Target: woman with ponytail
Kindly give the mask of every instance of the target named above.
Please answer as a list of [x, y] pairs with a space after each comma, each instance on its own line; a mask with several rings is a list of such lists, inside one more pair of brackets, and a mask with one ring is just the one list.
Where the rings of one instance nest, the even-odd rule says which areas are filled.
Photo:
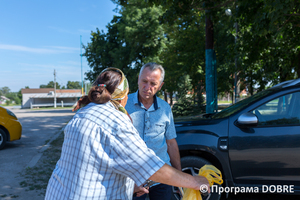
[[125, 107], [127, 101], [129, 89], [128, 82], [125, 76], [122, 71], [116, 68], [107, 68], [101, 72], [99, 76], [92, 86], [87, 96], [81, 97], [74, 109], [71, 111], [76, 111], [85, 106], [91, 102], [98, 104], [103, 104], [109, 101], [114, 105], [116, 109], [126, 114], [130, 117], [124, 107]]
[[[155, 181], [180, 187], [198, 188], [203, 184], [208, 184], [207, 180], [202, 178], [195, 178], [192, 176], [181, 172], [164, 163], [151, 149], [148, 149], [144, 141], [140, 138], [139, 134], [134, 127], [124, 108], [127, 102], [128, 86], [128, 81], [121, 70], [114, 68], [107, 68], [102, 72], [94, 83], [87, 96], [81, 98], [76, 107], [77, 112], [64, 129], [64, 142], [62, 148], [61, 156], [57, 163], [48, 183], [45, 200], [64, 200], [68, 199], [81, 200], [81, 199], [90, 200], [94, 199], [101, 200], [131, 200], [135, 191], [139, 196], [149, 191], [141, 186], [149, 179]], [[139, 187], [135, 186], [135, 182]]]

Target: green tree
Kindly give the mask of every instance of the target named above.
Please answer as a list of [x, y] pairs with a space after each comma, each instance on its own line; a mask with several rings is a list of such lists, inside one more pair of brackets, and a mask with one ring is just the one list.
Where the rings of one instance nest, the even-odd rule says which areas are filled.
[[[194, 86], [203, 73], [202, 68], [204, 55], [204, 49], [200, 48], [204, 41], [204, 28], [202, 31], [199, 27], [203, 26], [200, 21], [201, 17], [199, 13], [192, 18], [184, 17], [176, 19], [176, 22], [168, 23], [162, 23], [162, 18], [164, 14], [164, 11], [160, 5], [150, 7], [146, 5], [144, 1], [138, 0], [140, 1], [117, 1], [122, 7], [124, 16], [129, 16], [129, 20], [126, 26], [127, 41], [132, 41], [133, 51], [130, 55], [136, 55], [136, 62], [139, 68], [144, 62], [154, 61], [163, 65], [166, 71], [165, 82], [163, 89], [166, 101], [166, 94], [169, 93], [171, 103], [172, 105], [172, 94], [177, 91], [177, 82], [181, 76], [185, 73], [189, 74], [192, 78]], [[202, 52], [203, 56], [199, 56], [198, 52]], [[146, 15], [146, 20], [141, 17]], [[148, 31], [143, 28], [147, 27]], [[146, 50], [147, 53], [142, 53]]]
[[7, 106], [11, 104], [11, 100], [7, 100], [6, 103]]
[[[251, 93], [253, 93], [255, 85], [258, 85], [258, 90], [263, 90], [268, 83], [275, 84], [279, 82], [298, 77], [300, 73], [299, 31], [300, 3], [298, 0], [289, 0], [285, 1], [281, 0], [261, 0], [255, 1], [247, 0], [243, 1], [219, 0], [212, 1], [198, 0], [194, 1], [182, 0], [149, 0], [150, 4], [162, 5], [166, 11], [162, 21], [170, 24], [176, 22], [180, 19], [187, 17], [191, 19], [199, 12], [203, 14], [207, 10], [214, 21], [215, 39], [215, 49], [217, 53], [218, 75], [218, 85], [221, 91], [229, 90], [233, 85], [234, 72], [238, 72], [240, 80], [246, 83]], [[226, 16], [224, 11], [229, 8], [233, 11], [231, 17]], [[237, 33], [234, 23], [237, 22], [239, 31]], [[236, 43], [233, 41], [235, 36], [239, 37]], [[237, 65], [234, 64], [234, 58], [237, 58]], [[126, 0], [119, 3], [126, 4]]]
[[123, 29], [124, 27], [125, 38], [127, 42], [131, 47], [130, 56], [133, 61], [138, 65], [142, 65], [149, 62], [155, 62], [159, 63], [163, 62], [160, 59], [159, 54], [164, 50], [166, 41], [165, 33], [163, 25], [161, 25], [159, 19], [164, 13], [161, 6], [153, 6], [149, 7], [145, 1], [137, 0], [130, 0], [127, 5], [122, 7], [120, 13], [124, 19], [124, 23], [121, 25]]
[[131, 92], [136, 91], [138, 87], [137, 86], [138, 74], [142, 65], [148, 62], [152, 61], [160, 63], [159, 54], [163, 51], [165, 39], [162, 26], [159, 22], [159, 17], [162, 16], [163, 12], [161, 8], [156, 6], [150, 8], [146, 2], [133, 0], [134, 1], [130, 1], [130, 6], [122, 6], [119, 10], [120, 16], [115, 16], [107, 26], [108, 30], [106, 33], [97, 29], [96, 32], [92, 32], [91, 42], [85, 47], [85, 55], [92, 70], [86, 73], [87, 79], [93, 82], [102, 70], [108, 67], [115, 67], [121, 69], [125, 74], [129, 82]]
[[203, 102], [203, 98], [201, 97], [200, 96], [197, 103], [194, 102], [194, 92], [192, 82], [189, 75], [185, 75], [181, 76], [179, 81], [178, 84], [177, 96], [178, 100], [174, 105], [172, 109], [173, 113], [175, 117], [182, 116], [186, 116], [191, 115], [200, 114], [204, 111]]
[[[18, 98], [20, 99], [20, 103], [22, 103], [22, 89], [20, 89], [17, 94]], [[27, 89], [29, 89], [29, 88], [30, 87], [26, 86], [24, 87]], [[26, 87], [28, 87], [28, 88], [27, 88]]]
[[191, 79], [191, 83], [194, 90], [200, 80], [205, 79], [204, 72], [203, 68], [205, 68], [204, 57], [205, 53], [204, 48], [202, 48], [205, 43], [205, 36], [203, 23], [201, 23], [203, 20], [203, 16], [199, 15], [195, 15], [194, 17], [191, 17], [192, 13], [187, 16], [183, 16], [175, 21], [174, 23], [171, 23], [166, 26], [166, 36], [168, 39], [167, 47], [161, 55], [161, 59], [165, 62], [162, 63], [166, 70], [166, 81], [167, 91], [171, 93], [178, 91], [178, 82], [183, 74], [187, 74]]
[[7, 94], [6, 93], [6, 97], [10, 99], [10, 103], [12, 103], [14, 100], [15, 104], [20, 104], [21, 102], [21, 98], [20, 100], [19, 96], [17, 92], [11, 92]]
[[[165, 35], [168, 41], [166, 44], [167, 48], [160, 54], [160, 60], [162, 60], [164, 66], [171, 76], [166, 75], [166, 83], [167, 91], [171, 93], [176, 91], [177, 83], [178, 78], [184, 74], [189, 74], [191, 78], [194, 91], [196, 91], [197, 85], [200, 83], [205, 86], [205, 16], [205, 9], [211, 9], [211, 15], [220, 16], [226, 16], [223, 7], [233, 1], [214, 1], [214, 3], [206, 2], [205, 7], [203, 6], [204, 1], [150, 1], [151, 5], [162, 5], [165, 12], [159, 19], [161, 24], [163, 24]], [[234, 37], [232, 37], [231, 33], [226, 30], [217, 35], [220, 44], [219, 47], [224, 46], [230, 42], [234, 41]], [[225, 89], [229, 90], [229, 87], [223, 87], [225, 85], [230, 85], [232, 79], [227, 78], [233, 73], [231, 68], [223, 67], [218, 69], [224, 78], [222, 84], [225, 81], [229, 84], [224, 84], [220, 85]], [[234, 63], [234, 59], [229, 59], [228, 53], [224, 54], [218, 53], [228, 59], [225, 66], [229, 66], [229, 61]], [[125, 7], [131, 6], [131, 1], [122, 1], [116, 1]], [[223, 25], [223, 29], [225, 20], [220, 21], [221, 17], [213, 19]], [[172, 77], [169, 80], [168, 77]]]
[[67, 84], [67, 89], [81, 89], [82, 87], [81, 82], [77, 81], [68, 81]]
[[[42, 84], [41, 86], [40, 84], [40, 88], [54, 88], [54, 81], [50, 81], [47, 85]], [[61, 86], [60, 86], [58, 82], [56, 82], [56, 89], [60, 89]]]
[[300, 70], [300, 46], [299, 48], [300, 25], [299, 21], [300, 15], [300, 2], [296, 0], [278, 1], [275, 2], [268, 0], [266, 1], [245, 1], [239, 2], [239, 6], [236, 12], [237, 17], [240, 27], [240, 36], [239, 47], [240, 57], [242, 58], [241, 65], [241, 71], [246, 72], [241, 74], [241, 75], [253, 89], [253, 85], [259, 85], [258, 91], [265, 89], [267, 84], [271, 83], [276, 84], [283, 81], [296, 78], [299, 78]]
[[85, 50], [85, 55], [90, 66], [91, 70], [85, 74], [87, 77], [86, 79], [93, 83], [102, 70], [108, 67], [113, 67], [121, 69], [127, 77], [130, 86], [130, 90], [133, 91], [137, 88], [136, 83], [137, 76], [137, 72], [134, 67], [132, 67], [129, 55], [130, 53], [130, 47], [126, 43], [123, 32], [124, 30], [119, 26], [125, 21], [120, 17], [114, 16], [113, 20], [107, 25], [108, 30], [107, 33], [97, 30], [91, 33], [91, 42], [84, 46]]
[[[174, 92], [178, 91], [179, 81], [182, 74], [190, 75], [193, 91], [197, 93], [194, 96], [194, 103], [202, 92], [199, 88], [203, 89], [205, 85], [205, 18], [210, 17], [214, 25], [214, 47], [217, 56], [218, 92], [222, 94], [227, 93], [233, 94], [235, 74], [237, 74], [240, 84], [246, 87], [251, 94], [257, 91], [265, 89], [268, 84], [272, 84], [299, 77], [300, 71], [300, 25], [299, 21], [300, 13], [300, 2], [296, 0], [261, 0], [255, 1], [247, 0], [243, 1], [221, 0], [208, 1], [204, 0], [191, 1], [187, 0], [147, 0], [149, 6], [145, 6], [145, 0], [114, 0], [120, 7], [120, 23], [112, 24], [118, 32], [118, 37], [123, 42], [121, 47], [126, 47], [127, 57], [134, 69], [138, 70], [142, 63], [152, 60], [162, 64], [166, 70], [165, 84], [163, 88], [165, 94], [169, 93], [171, 97]], [[154, 26], [158, 30], [153, 38], [149, 36], [150, 32], [144, 31], [144, 27], [148, 27], [146, 23], [156, 24], [156, 19], [159, 23]], [[162, 11], [154, 17], [147, 8], [158, 8]], [[116, 46], [110, 52], [116, 52], [115, 55], [123, 55], [120, 46]], [[160, 38], [148, 46], [147, 39]], [[225, 9], [231, 9], [232, 15], [228, 17], [225, 13]], [[150, 21], [144, 20], [143, 15], [150, 17]], [[153, 45], [160, 46], [156, 50]]]
[[5, 87], [1, 87], [0, 90], [0, 95], [5, 96], [10, 93], [10, 88], [6, 86]]

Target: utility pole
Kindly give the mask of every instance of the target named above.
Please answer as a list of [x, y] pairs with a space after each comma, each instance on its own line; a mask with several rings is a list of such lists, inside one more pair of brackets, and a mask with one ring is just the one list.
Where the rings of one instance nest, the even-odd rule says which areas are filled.
[[56, 100], [57, 102], [56, 97], [56, 72], [54, 68], [54, 108], [56, 108]]
[[214, 37], [213, 24], [209, 11], [206, 11], [206, 41], [205, 52], [206, 78], [206, 113], [212, 113], [217, 112], [217, 81], [216, 62], [216, 55], [214, 49]]
[[83, 57], [82, 50], [82, 44], [81, 40], [82, 36], [80, 34], [80, 49], [81, 63], [81, 75], [82, 89], [82, 97], [84, 95], [83, 84], [83, 77], [82, 62], [82, 55]]

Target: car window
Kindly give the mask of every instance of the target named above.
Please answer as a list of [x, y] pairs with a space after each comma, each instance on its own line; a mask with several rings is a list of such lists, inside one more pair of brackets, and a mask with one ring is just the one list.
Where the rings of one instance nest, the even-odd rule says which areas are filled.
[[248, 106], [257, 100], [266, 96], [274, 92], [275, 91], [277, 91], [273, 89], [273, 90], [268, 89], [270, 90], [265, 90], [255, 94], [255, 95], [249, 97], [243, 100], [238, 102], [227, 108], [218, 113], [215, 114], [211, 117], [214, 119], [224, 118], [229, 116], [239, 111]]
[[300, 125], [300, 112], [298, 111], [300, 108], [300, 92], [295, 92], [297, 93], [293, 93], [286, 95], [280, 97], [272, 100], [260, 106], [252, 111], [252, 113], [256, 115], [258, 118], [258, 126], [262, 126], [291, 125]]

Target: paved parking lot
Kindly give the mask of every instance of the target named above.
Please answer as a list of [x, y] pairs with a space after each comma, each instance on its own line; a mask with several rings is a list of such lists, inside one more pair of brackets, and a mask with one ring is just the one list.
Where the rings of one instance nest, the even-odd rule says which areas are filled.
[[74, 113], [69, 109], [50, 109], [40, 110], [18, 109], [12, 109], [10, 110], [13, 111], [19, 119], [23, 128], [21, 140], [8, 143], [4, 149], [0, 151], [0, 167], [1, 171], [0, 176], [0, 199], [17, 199], [19, 200], [24, 199], [28, 200], [43, 199], [43, 198], [34, 196], [34, 191], [25, 191], [25, 189], [19, 186], [22, 179], [19, 174], [20, 172], [28, 167], [33, 167], [42, 154], [41, 152], [46, 148], [46, 144], [56, 135], [60, 132], [64, 125], [73, 117]]

